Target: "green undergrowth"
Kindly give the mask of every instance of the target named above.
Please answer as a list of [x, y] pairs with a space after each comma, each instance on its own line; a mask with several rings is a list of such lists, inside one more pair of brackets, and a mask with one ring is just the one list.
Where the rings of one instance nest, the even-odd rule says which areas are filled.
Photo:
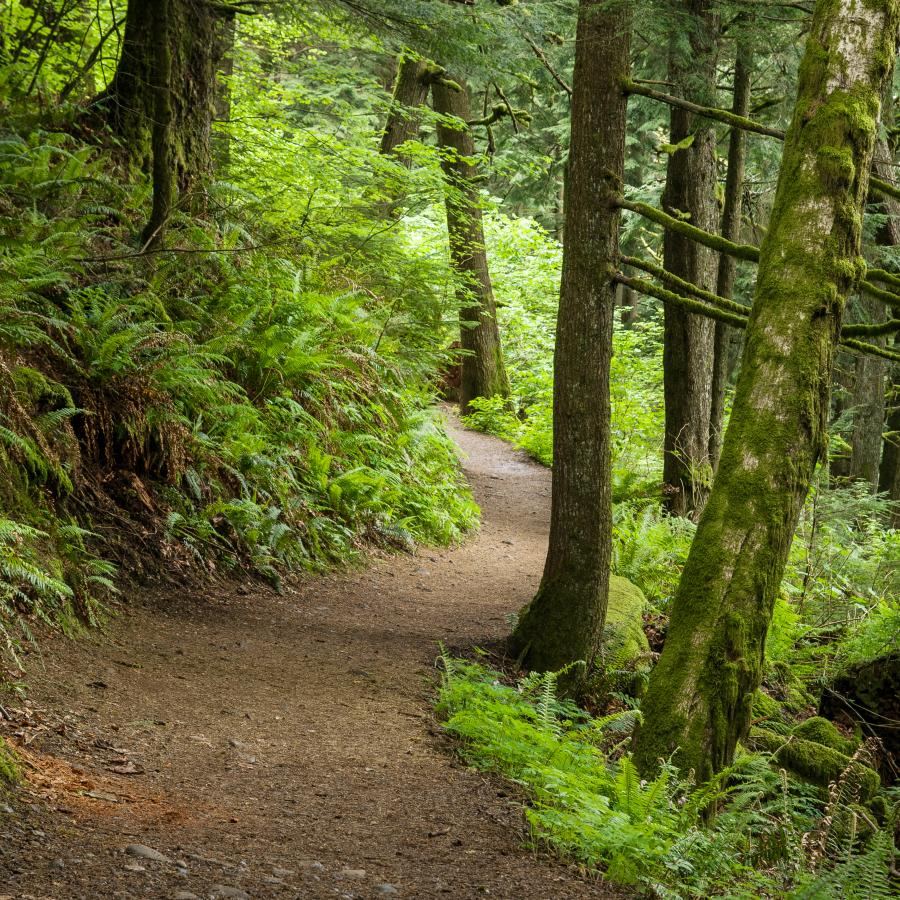
[[[442, 653], [443, 673], [436, 709], [466, 762], [480, 770], [499, 773], [521, 785], [527, 797], [525, 812], [534, 844], [602, 871], [609, 880], [638, 889], [641, 894], [665, 898], [732, 897], [844, 898], [850, 900], [893, 896], [889, 870], [895, 851], [892, 836], [893, 820], [866, 835], [852, 822], [842, 830], [833, 825], [840, 817], [827, 796], [773, 768], [767, 755], [745, 754], [711, 783], [696, 787], [666, 765], [655, 780], [641, 780], [625, 749], [640, 712], [633, 709], [594, 719], [570, 701], [560, 701], [555, 693], [556, 674], [532, 675], [511, 684], [502, 673]], [[710, 823], [704, 814], [709, 808], [717, 809]]]
[[203, 215], [178, 211], [169, 227], [170, 252], [141, 255], [138, 238], [148, 204], [148, 183], [139, 173], [124, 173], [113, 155], [70, 135], [24, 123], [0, 136], [0, 510], [0, 636], [11, 653], [36, 621], [69, 629], [99, 621], [118, 584], [115, 564], [133, 577], [250, 571], [276, 584], [291, 569], [314, 569], [352, 559], [368, 546], [405, 550], [419, 543], [452, 543], [477, 524], [478, 512], [440, 422], [432, 413], [435, 374], [446, 361], [449, 339], [440, 322], [456, 315], [441, 264], [412, 252], [418, 237], [400, 226], [387, 233], [368, 202], [336, 227], [328, 210], [351, 204], [362, 186], [333, 177], [311, 214], [305, 189], [334, 163], [333, 146], [323, 159], [312, 134], [307, 155], [288, 145], [269, 149], [268, 164], [245, 156], [232, 172], [235, 182], [211, 184]]

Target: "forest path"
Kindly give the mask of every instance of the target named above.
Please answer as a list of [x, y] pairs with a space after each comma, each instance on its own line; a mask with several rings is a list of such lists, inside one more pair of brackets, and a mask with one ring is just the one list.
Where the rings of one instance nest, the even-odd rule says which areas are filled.
[[[52, 639], [44, 645], [45, 663], [30, 666], [30, 705], [8, 710], [27, 744], [32, 795], [18, 799], [15, 814], [0, 812], [0, 896], [53, 898], [332, 897], [570, 898], [618, 896], [610, 886], [583, 880], [570, 867], [523, 850], [524, 820], [513, 791], [454, 762], [430, 710], [437, 640], [461, 646], [496, 640], [507, 631], [505, 620], [536, 589], [545, 552], [549, 502], [549, 473], [497, 439], [465, 430], [451, 417], [449, 427], [484, 515], [480, 534], [459, 548], [373, 558], [366, 568], [307, 579], [278, 595], [254, 585], [230, 585], [193, 596], [160, 590], [134, 596], [106, 639], [73, 643]], [[145, 845], [166, 858], [156, 860], [123, 852], [129, 844]]]

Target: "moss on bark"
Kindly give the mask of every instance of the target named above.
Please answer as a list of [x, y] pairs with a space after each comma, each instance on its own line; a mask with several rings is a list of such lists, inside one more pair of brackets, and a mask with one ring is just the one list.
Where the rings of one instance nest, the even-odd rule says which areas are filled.
[[704, 780], [730, 763], [737, 743], [749, 729], [753, 698], [761, 677], [766, 634], [797, 522], [817, 460], [826, 445], [833, 355], [838, 342], [845, 298], [861, 279], [865, 267], [860, 255], [860, 230], [882, 93], [892, 71], [900, 18], [897, 0], [818, 0], [800, 72], [798, 97], [785, 145], [770, 226], [761, 249], [759, 274], [733, 410], [711, 496], [702, 515], [674, 602], [666, 644], [643, 704], [645, 720], [636, 738], [635, 761], [647, 773], [672, 754], [679, 765]]

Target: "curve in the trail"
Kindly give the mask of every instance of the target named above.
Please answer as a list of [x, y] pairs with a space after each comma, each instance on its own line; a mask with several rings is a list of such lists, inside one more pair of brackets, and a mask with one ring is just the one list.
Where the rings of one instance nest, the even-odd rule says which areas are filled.
[[430, 712], [437, 639], [461, 645], [496, 640], [507, 630], [506, 619], [536, 589], [545, 551], [549, 502], [549, 473], [498, 440], [462, 429], [451, 417], [448, 425], [484, 515], [479, 534], [459, 548], [374, 558], [366, 568], [305, 581], [280, 596], [245, 584], [183, 597], [160, 591], [136, 597], [105, 642], [47, 643], [44, 668], [33, 666], [31, 706], [13, 711], [20, 743], [26, 739], [32, 795], [18, 798], [12, 813], [0, 811], [0, 896], [69, 898], [322, 897], [582, 898], [616, 896], [616, 891], [551, 859], [524, 851], [526, 833], [520, 804], [506, 785], [468, 770], [455, 761]]

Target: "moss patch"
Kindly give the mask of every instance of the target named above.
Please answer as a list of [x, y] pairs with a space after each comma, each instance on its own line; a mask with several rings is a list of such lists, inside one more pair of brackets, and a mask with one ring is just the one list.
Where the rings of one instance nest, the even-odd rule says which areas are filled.
[[844, 754], [827, 746], [795, 736], [785, 737], [763, 728], [752, 728], [747, 743], [752, 749], [772, 754], [774, 763], [803, 779], [826, 789], [831, 782], [837, 781], [848, 768], [849, 778], [857, 790], [859, 802], [865, 802], [872, 798], [880, 787], [880, 779], [877, 772]]
[[605, 665], [608, 669], [624, 669], [632, 666], [641, 658], [650, 654], [649, 644], [643, 629], [643, 612], [647, 604], [646, 598], [641, 589], [626, 579], [612, 574], [610, 579], [608, 608], [602, 641], [602, 649]]
[[5, 740], [0, 736], [0, 790], [6, 787], [16, 784], [20, 780], [21, 776], [14, 753]]
[[822, 717], [816, 716], [803, 721], [793, 729], [793, 734], [797, 737], [823, 745], [848, 756], [852, 754], [856, 748], [856, 742], [845, 738], [838, 730], [833, 723]]

